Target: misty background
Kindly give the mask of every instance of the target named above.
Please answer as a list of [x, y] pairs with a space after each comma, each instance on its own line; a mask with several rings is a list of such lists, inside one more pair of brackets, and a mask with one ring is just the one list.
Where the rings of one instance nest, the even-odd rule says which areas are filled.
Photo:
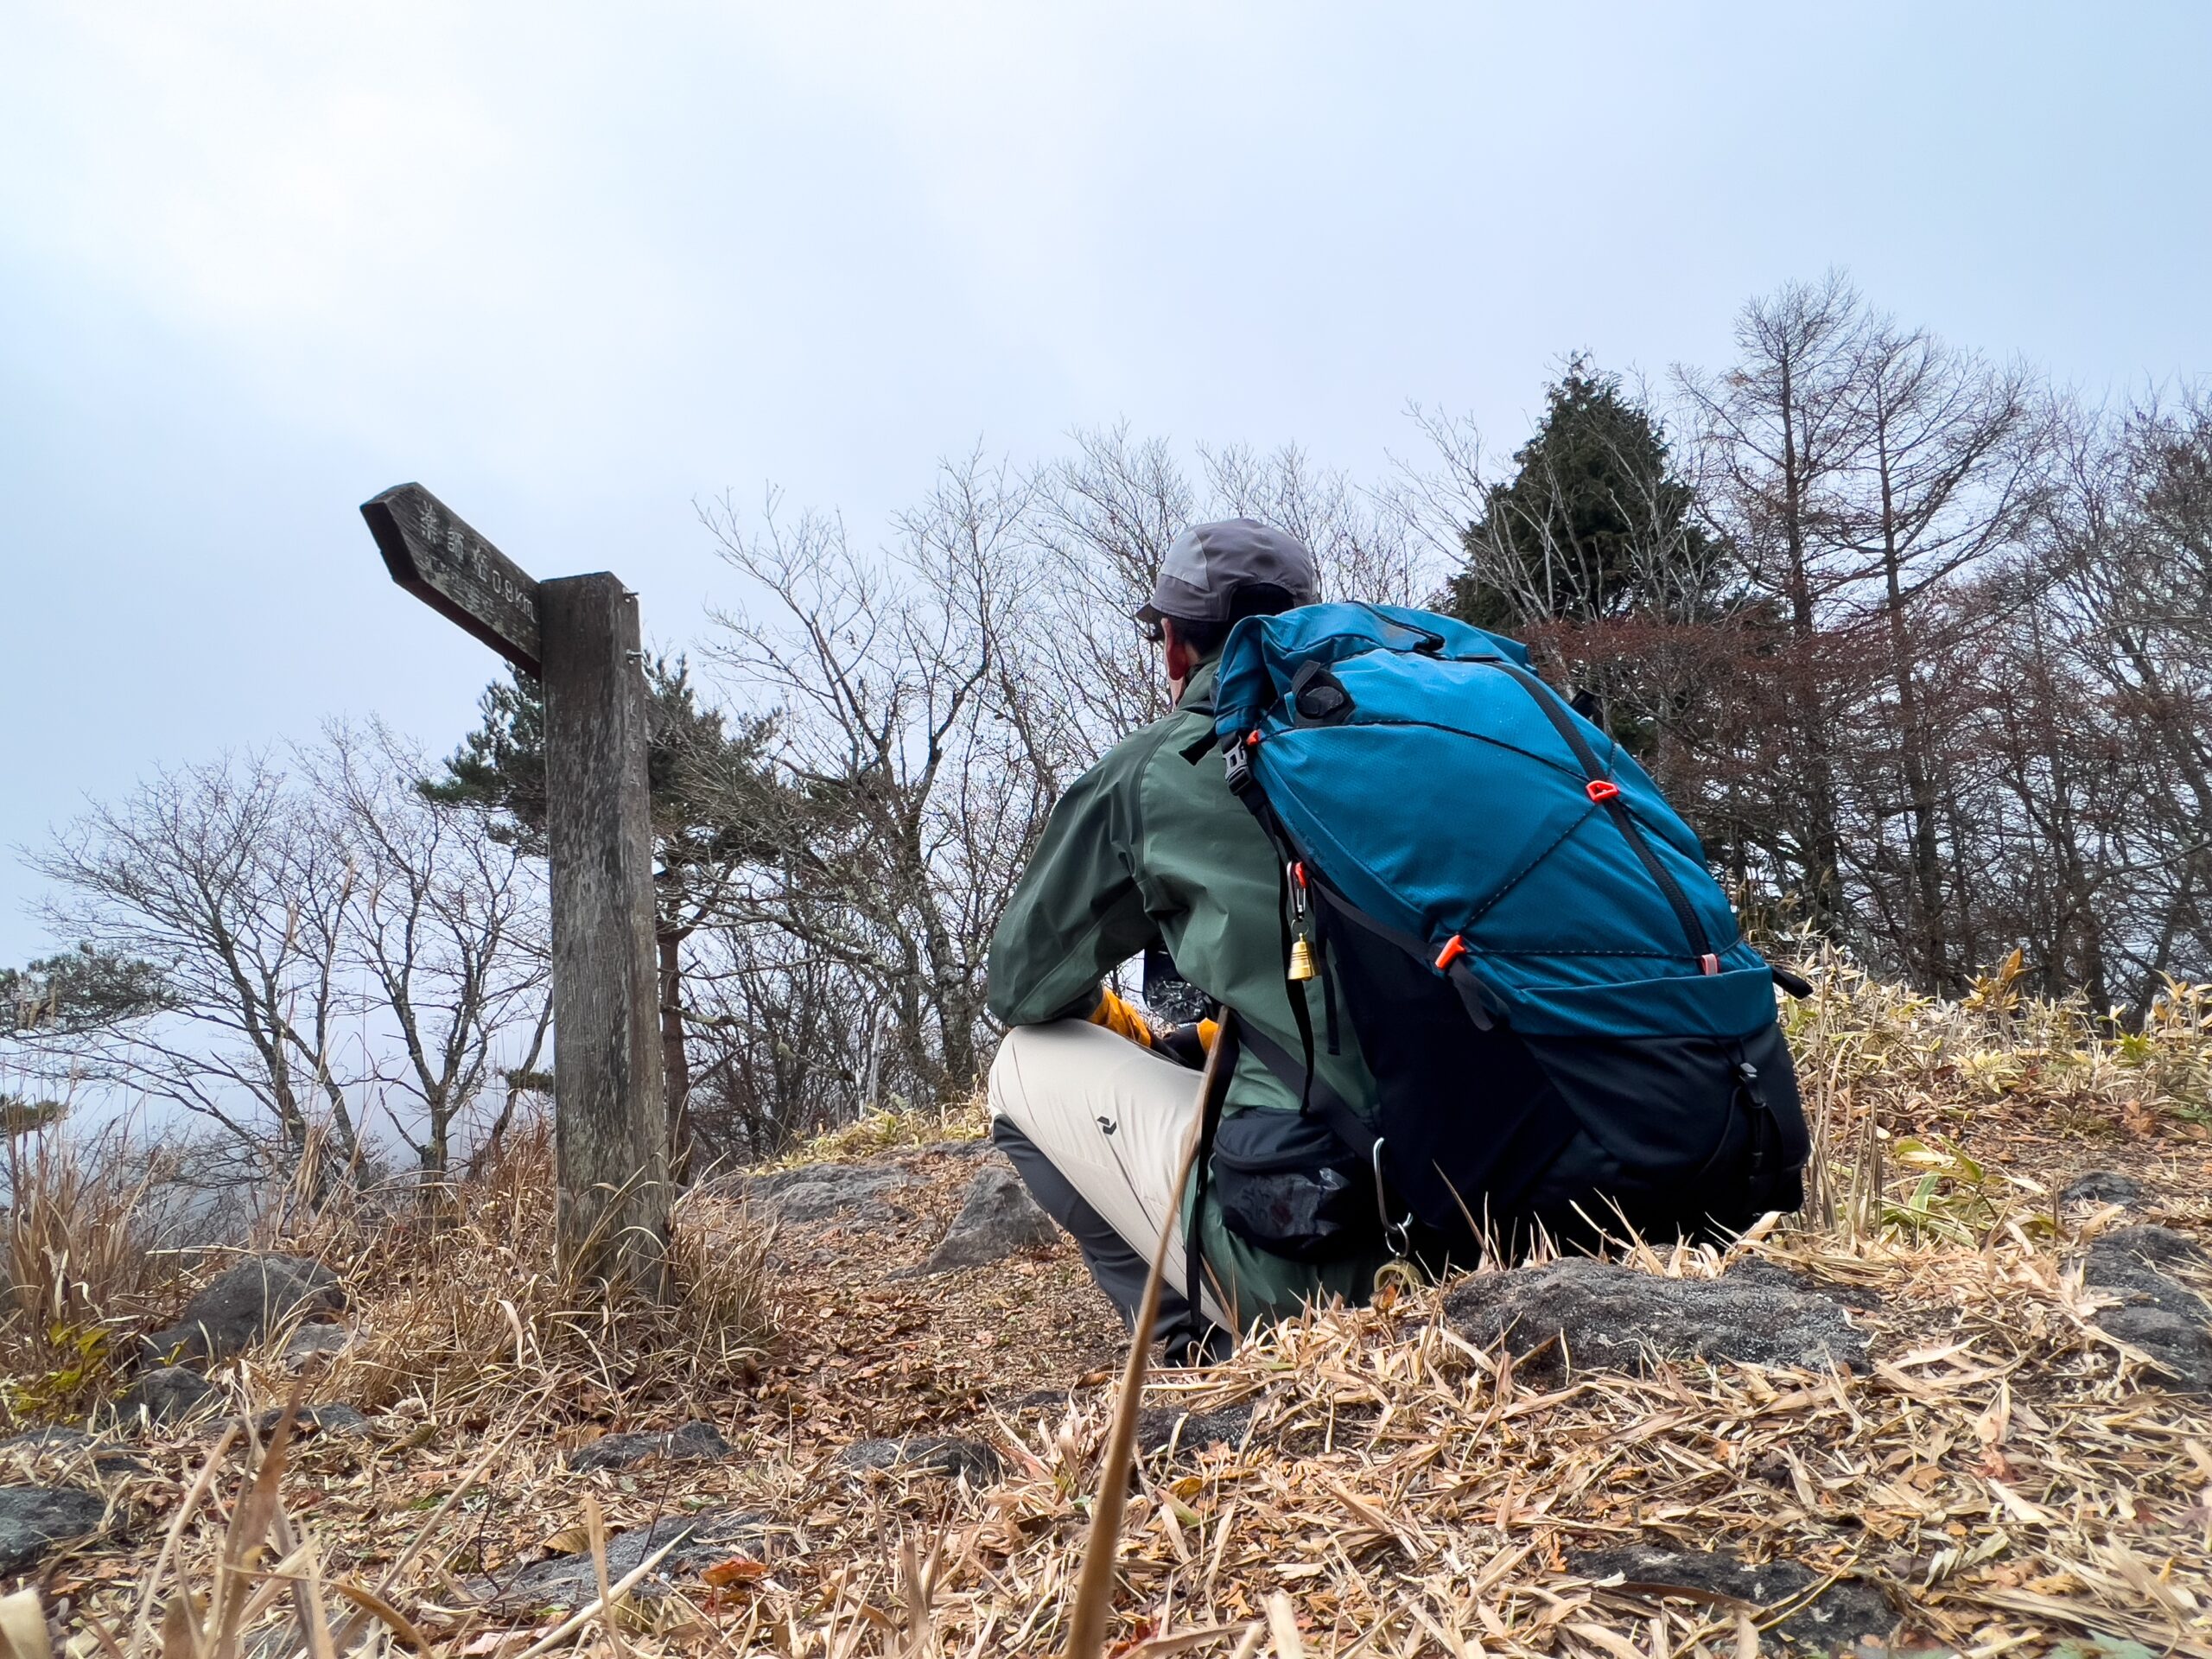
[[[2028, 361], [2093, 395], [2212, 367], [2202, 92], [2212, 13], [2178, 5], [1792, 9], [1745, 6], [912, 8], [642, 6], [603, 19], [559, 8], [8, 7], [0, 29], [0, 555], [10, 582], [0, 639], [17, 687], [1, 742], [0, 842], [16, 847], [167, 762], [312, 733], [325, 716], [379, 715], [441, 753], [469, 726], [493, 658], [389, 584], [354, 509], [379, 488], [419, 478], [538, 576], [613, 568], [639, 590], [655, 642], [685, 646], [709, 599], [741, 601], [693, 505], [727, 490], [839, 512], [863, 545], [925, 490], [942, 452], [1050, 454], [1071, 430], [1117, 421], [1181, 442], [1299, 443], [1319, 463], [1371, 477], [1421, 448], [1408, 399], [1471, 415], [1500, 452], [1521, 442], [1561, 353], [1581, 347], [1614, 371], [1722, 361], [1742, 296], [1842, 264], [1871, 298], [1961, 345]], [[11, 858], [0, 866], [0, 960], [53, 945], [24, 907], [41, 886]]]

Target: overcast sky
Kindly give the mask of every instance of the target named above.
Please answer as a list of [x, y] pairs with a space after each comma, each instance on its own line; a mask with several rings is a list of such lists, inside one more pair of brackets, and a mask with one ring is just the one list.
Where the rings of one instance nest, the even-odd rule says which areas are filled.
[[[419, 478], [539, 576], [612, 568], [642, 592], [649, 633], [681, 646], [724, 582], [692, 502], [773, 482], [872, 538], [946, 450], [1051, 453], [1071, 429], [1126, 418], [1143, 435], [1305, 445], [1317, 460], [1367, 474], [1414, 448], [1408, 399], [1470, 412], [1510, 448], [1562, 351], [1587, 346], [1609, 368], [1719, 362], [1745, 297], [1838, 264], [1901, 316], [2098, 391], [2212, 370], [2212, 5], [1224, 4], [625, 5], [0, 3], [0, 645], [10, 715], [0, 728], [0, 848], [16, 845], [159, 765], [312, 732], [326, 715], [379, 713], [442, 750], [469, 724], [491, 655], [388, 583], [355, 508], [383, 486]], [[47, 949], [12, 856], [0, 874], [0, 963]]]

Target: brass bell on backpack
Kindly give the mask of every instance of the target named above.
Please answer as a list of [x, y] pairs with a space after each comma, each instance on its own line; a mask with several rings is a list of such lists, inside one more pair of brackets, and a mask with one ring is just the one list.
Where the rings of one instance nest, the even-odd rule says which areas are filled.
[[1293, 982], [1301, 982], [1312, 980], [1317, 976], [1318, 969], [1315, 953], [1310, 941], [1301, 934], [1294, 939], [1288, 961], [1287, 979]]

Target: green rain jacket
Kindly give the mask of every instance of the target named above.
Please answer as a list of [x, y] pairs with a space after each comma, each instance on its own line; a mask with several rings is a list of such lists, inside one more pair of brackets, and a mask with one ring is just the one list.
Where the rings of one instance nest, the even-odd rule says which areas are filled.
[[[1278, 874], [1273, 850], [1253, 814], [1229, 792], [1219, 756], [1210, 748], [1195, 765], [1181, 751], [1210, 734], [1216, 663], [1209, 661], [1194, 674], [1174, 712], [1124, 740], [1061, 798], [994, 937], [988, 961], [989, 1007], [1010, 1027], [1087, 1015], [1096, 1005], [1103, 976], [1159, 940], [1183, 976], [1294, 1056], [1301, 1052], [1281, 955]], [[1209, 1200], [1200, 1234], [1208, 1264], [1244, 1328], [1295, 1313], [1301, 1303], [1332, 1296], [1364, 1302], [1388, 1255], [1383, 1247], [1323, 1264], [1304, 1264], [1260, 1249], [1229, 1233]], [[1248, 1050], [1241, 1052], [1225, 1097], [1224, 1112], [1298, 1110], [1297, 1096]], [[1376, 1089], [1345, 1021], [1338, 1055], [1317, 1054], [1318, 1071], [1348, 1103], [1372, 1115]]]

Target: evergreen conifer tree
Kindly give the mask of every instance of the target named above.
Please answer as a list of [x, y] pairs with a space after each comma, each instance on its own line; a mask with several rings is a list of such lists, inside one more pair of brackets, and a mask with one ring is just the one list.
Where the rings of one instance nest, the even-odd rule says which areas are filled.
[[1683, 620], [1708, 603], [1716, 550], [1694, 514], [1694, 490], [1675, 473], [1666, 435], [1649, 412], [1624, 391], [1618, 376], [1597, 372], [1587, 355], [1577, 353], [1547, 392], [1547, 408], [1530, 438], [1514, 454], [1515, 475], [1486, 492], [1484, 515], [1462, 534], [1468, 563], [1450, 586], [1450, 609], [1477, 626], [1508, 632], [1548, 622], [1599, 622], [1650, 613]]
[[1578, 353], [1548, 391], [1546, 410], [1529, 440], [1514, 454], [1514, 474], [1486, 489], [1481, 514], [1461, 535], [1467, 563], [1448, 586], [1444, 608], [1478, 626], [1520, 638], [1538, 650], [1566, 694], [1649, 765], [1670, 735], [1688, 735], [1705, 716], [1719, 666], [1719, 624], [1740, 611], [1744, 587], [1729, 548], [1717, 541], [1700, 519], [1694, 487], [1677, 474], [1663, 427], [1620, 381]]
[[[683, 1033], [683, 942], [722, 906], [738, 868], [769, 851], [760, 827], [772, 822], [772, 804], [781, 790], [764, 760], [774, 724], [771, 718], [730, 718], [700, 704], [684, 659], [658, 657], [645, 664], [649, 701], [648, 785], [656, 862], [654, 880], [664, 1058], [673, 1154], [680, 1175], [689, 1151], [683, 1110], [691, 1088]], [[546, 848], [545, 712], [542, 689], [535, 677], [515, 669], [510, 680], [489, 684], [479, 701], [480, 721], [447, 761], [444, 774], [419, 785], [425, 798], [446, 807], [493, 811], [504, 832], [541, 855]]]

